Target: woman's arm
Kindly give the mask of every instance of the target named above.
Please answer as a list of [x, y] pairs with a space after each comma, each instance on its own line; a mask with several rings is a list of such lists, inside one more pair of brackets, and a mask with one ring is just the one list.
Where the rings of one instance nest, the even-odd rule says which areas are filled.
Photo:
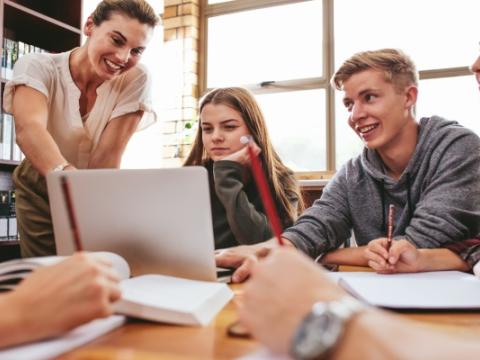
[[122, 156], [128, 143], [128, 142], [135, 131], [143, 115], [143, 111], [137, 111], [137, 112], [126, 114], [117, 118], [110, 120], [102, 134], [99, 142], [92, 154], [87, 168], [119, 168]]
[[47, 130], [48, 109], [47, 98], [40, 92], [32, 88], [22, 85], [16, 87], [13, 102], [13, 114], [15, 121], [16, 139], [17, 143], [22, 151], [39, 173], [44, 176], [51, 170], [57, 166], [69, 163], [63, 156], [54, 140]]

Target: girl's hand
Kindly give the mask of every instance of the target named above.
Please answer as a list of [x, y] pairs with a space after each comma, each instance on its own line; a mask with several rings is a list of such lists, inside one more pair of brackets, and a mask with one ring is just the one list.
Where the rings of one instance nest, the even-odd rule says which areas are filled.
[[250, 141], [247, 145], [238, 151], [234, 152], [235, 153], [230, 154], [220, 160], [225, 160], [234, 161], [246, 166], [250, 164], [250, 158], [248, 148], [249, 145], [253, 150], [253, 153], [257, 156], [261, 151], [260, 147], [253, 141]]

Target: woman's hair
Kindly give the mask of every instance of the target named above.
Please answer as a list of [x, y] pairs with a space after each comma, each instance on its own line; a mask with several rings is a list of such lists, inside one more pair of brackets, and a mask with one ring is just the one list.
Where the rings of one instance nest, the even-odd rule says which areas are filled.
[[375, 70], [383, 72], [385, 80], [393, 84], [398, 92], [410, 85], [417, 85], [418, 81], [418, 77], [415, 65], [411, 59], [406, 54], [399, 50], [395, 49], [379, 49], [381, 50], [358, 52], [344, 62], [332, 77], [331, 81], [332, 85], [338, 90], [342, 90], [344, 82], [348, 80], [353, 75], [366, 70]]
[[103, 0], [96, 8], [92, 14], [93, 23], [98, 26], [104, 21], [109, 20], [112, 13], [120, 13], [137, 20], [142, 24], [147, 24], [153, 28], [159, 23], [159, 18], [152, 7], [144, 0]]
[[[292, 171], [283, 164], [273, 147], [268, 134], [263, 114], [256, 101], [252, 93], [245, 89], [237, 87], [232, 87], [228, 88], [221, 88], [215, 89], [206, 94], [200, 101], [199, 114], [207, 104], [223, 104], [239, 112], [255, 142], [261, 149], [260, 155], [263, 160], [263, 165], [269, 182], [279, 208], [279, 212], [284, 226], [290, 226], [295, 220], [299, 212], [303, 211], [304, 206], [299, 187], [293, 176]], [[191, 152], [183, 164], [187, 166], [192, 165], [206, 165], [210, 159], [204, 147], [202, 136], [202, 127], [199, 126]], [[298, 201], [297, 209], [292, 205], [291, 200], [296, 198]]]

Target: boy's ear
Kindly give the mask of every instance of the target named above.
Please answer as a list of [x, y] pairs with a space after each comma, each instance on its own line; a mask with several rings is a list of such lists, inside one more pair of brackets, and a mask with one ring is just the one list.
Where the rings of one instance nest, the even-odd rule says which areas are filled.
[[92, 15], [91, 17], [90, 15], [87, 19], [85, 24], [83, 30], [85, 36], [91, 36], [93, 28], [95, 25], [93, 21]]
[[416, 103], [418, 94], [418, 90], [417, 86], [412, 84], [413, 85], [409, 85], [405, 90], [406, 101], [405, 106], [409, 108], [412, 108]]

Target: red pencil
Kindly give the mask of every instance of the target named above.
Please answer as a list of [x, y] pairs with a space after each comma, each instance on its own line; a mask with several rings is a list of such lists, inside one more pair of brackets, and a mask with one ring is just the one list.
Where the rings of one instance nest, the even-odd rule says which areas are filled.
[[76, 251], [83, 251], [83, 248], [78, 230], [78, 228], [74, 211], [72, 197], [71, 199], [70, 186], [68, 180], [65, 176], [61, 176], [61, 181], [64, 199], [66, 206], [69, 220], [69, 224], [73, 235], [75, 248]]
[[394, 217], [395, 209], [393, 204], [391, 204], [389, 205], [388, 216], [387, 235], [387, 250], [389, 250], [392, 243], [393, 230], [394, 222]]
[[279, 245], [284, 245], [284, 242], [281, 236], [282, 234], [282, 228], [280, 220], [275, 206], [273, 200], [265, 175], [259, 159], [255, 154], [252, 147], [250, 143], [250, 138], [247, 144], [248, 152], [250, 157], [253, 176], [260, 194], [264, 208], [265, 208], [266, 214], [272, 228], [274, 235], [277, 239]]

